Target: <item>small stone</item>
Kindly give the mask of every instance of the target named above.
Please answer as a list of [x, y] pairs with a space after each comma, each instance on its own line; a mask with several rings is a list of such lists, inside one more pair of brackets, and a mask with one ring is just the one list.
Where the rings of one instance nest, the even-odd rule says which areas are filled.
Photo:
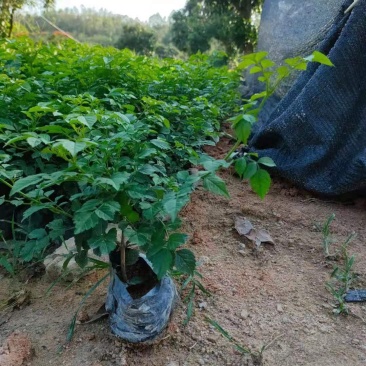
[[26, 334], [22, 333], [16, 331], [9, 336], [5, 341], [4, 345], [0, 349], [0, 366], [19, 366], [30, 360], [33, 355], [33, 350], [32, 345], [29, 338]]
[[87, 340], [89, 340], [90, 341], [95, 339], [96, 337], [95, 333], [89, 333], [91, 334], [87, 334]]
[[77, 317], [77, 321], [80, 321], [78, 322], [83, 323], [89, 320], [90, 320], [89, 314], [84, 310], [81, 310], [78, 315]]
[[204, 265], [210, 263], [210, 258], [206, 256], [202, 256], [198, 259], [198, 263], [202, 265]]
[[246, 254], [245, 250], [240, 250], [237, 252], [243, 256], [246, 256]]
[[207, 340], [210, 342], [215, 344], [216, 342], [217, 344], [217, 338], [213, 336], [207, 336]]
[[240, 317], [244, 320], [248, 318], [249, 314], [247, 310], [245, 309], [243, 309], [240, 314]]
[[201, 310], [203, 310], [207, 308], [207, 302], [203, 301], [198, 304], [198, 305]]
[[198, 359], [198, 364], [201, 365], [205, 365], [205, 360], [203, 358], [199, 358], [201, 359]]
[[246, 249], [246, 245], [244, 243], [238, 242], [239, 250], [245, 250]]
[[166, 366], [179, 366], [179, 364], [177, 362], [173, 361], [169, 362]]
[[352, 344], [355, 345], [359, 345], [361, 343], [359, 339], [352, 339]]
[[284, 311], [283, 308], [282, 304], [277, 304], [277, 311], [281, 313]]

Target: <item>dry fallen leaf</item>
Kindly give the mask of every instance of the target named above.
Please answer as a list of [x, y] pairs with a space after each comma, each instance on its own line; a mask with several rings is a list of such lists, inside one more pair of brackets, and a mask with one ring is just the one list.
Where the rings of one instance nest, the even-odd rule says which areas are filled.
[[274, 245], [275, 244], [272, 238], [268, 232], [268, 231], [261, 229], [258, 230], [254, 228], [250, 221], [244, 217], [237, 217], [235, 221], [235, 228], [240, 235], [244, 235], [244, 236], [255, 244], [257, 248], [263, 243], [266, 243]]

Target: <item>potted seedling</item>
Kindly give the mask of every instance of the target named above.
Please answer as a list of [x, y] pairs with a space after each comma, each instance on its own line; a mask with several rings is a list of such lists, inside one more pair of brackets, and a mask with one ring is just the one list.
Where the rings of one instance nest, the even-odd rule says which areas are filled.
[[[209, 168], [192, 176], [187, 170], [169, 174], [167, 166], [169, 143], [160, 137], [152, 138], [145, 126], [133, 117], [106, 111], [104, 115], [82, 115], [70, 114], [56, 124], [42, 126], [42, 134], [32, 133], [8, 141], [8, 145], [26, 141], [37, 147], [39, 156], [49, 161], [64, 161], [55, 170], [19, 178], [16, 171], [4, 170], [1, 181], [9, 187], [11, 199], [29, 207], [22, 216], [27, 219], [37, 211], [47, 210], [53, 212], [53, 220], [44, 228], [35, 230], [21, 252], [31, 258], [31, 253], [46, 247], [51, 240], [62, 240], [65, 233], [70, 231], [75, 240], [76, 250], [66, 257], [64, 268], [73, 257], [82, 268], [88, 264], [90, 251], [99, 256], [109, 255], [111, 262], [111, 279], [105, 308], [110, 312], [112, 331], [117, 335], [132, 342], [140, 342], [154, 338], [166, 325], [176, 297], [176, 290], [173, 282], [167, 274], [172, 270], [181, 274], [193, 275], [196, 264], [194, 254], [187, 249], [182, 249], [188, 236], [177, 231], [180, 225], [178, 214], [188, 201], [197, 182], [202, 179], [205, 187], [213, 192], [228, 195], [224, 183], [213, 171], [220, 165], [209, 164], [210, 158], [206, 157], [204, 164]], [[42, 106], [33, 112], [54, 113], [53, 107]]]

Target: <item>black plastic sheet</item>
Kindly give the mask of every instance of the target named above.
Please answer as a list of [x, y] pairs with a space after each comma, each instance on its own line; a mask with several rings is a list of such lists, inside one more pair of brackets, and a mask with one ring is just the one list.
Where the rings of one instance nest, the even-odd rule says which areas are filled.
[[127, 289], [127, 285], [121, 281], [115, 271], [113, 270], [106, 301], [106, 309], [110, 316], [110, 326], [113, 334], [122, 339], [132, 343], [136, 343], [150, 341], [157, 337], [167, 325], [177, 298], [177, 293], [175, 285], [171, 278], [166, 276], [151, 290], [145, 295], [138, 299], [133, 300]]

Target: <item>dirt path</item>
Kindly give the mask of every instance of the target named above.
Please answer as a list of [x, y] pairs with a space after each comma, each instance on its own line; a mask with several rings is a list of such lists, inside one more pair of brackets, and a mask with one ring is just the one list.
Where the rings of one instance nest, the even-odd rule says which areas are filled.
[[[332, 213], [336, 213], [336, 220], [332, 226], [334, 236], [341, 241], [353, 230], [359, 235], [350, 246], [350, 252], [356, 254], [356, 272], [360, 273], [361, 285], [366, 286], [366, 210], [362, 200], [351, 205], [320, 201], [283, 183], [275, 183], [268, 196], [263, 202], [243, 183], [227, 172], [223, 174], [233, 199], [229, 200], [208, 194], [199, 188], [182, 214], [185, 232], [191, 235], [190, 245], [203, 264], [200, 268], [206, 286], [214, 294], [210, 299], [198, 294], [194, 318], [185, 328], [181, 326], [186, 308], [181, 304], [177, 309], [169, 327], [160, 340], [149, 346], [131, 346], [117, 340], [109, 334], [107, 319], [94, 324], [77, 326], [74, 340], [66, 347], [62, 347], [71, 317], [83, 295], [102, 273], [91, 275], [72, 288], [65, 290], [65, 286], [57, 286], [50, 297], [43, 296], [49, 284], [45, 279], [35, 280], [25, 285], [32, 293], [31, 304], [13, 312], [9, 320], [0, 326], [0, 344], [15, 330], [28, 334], [36, 352], [30, 366], [89, 365], [93, 366], [126, 365], [136, 366], [247, 365], [251, 362], [244, 358], [205, 321], [205, 316], [210, 316], [245, 345], [257, 349], [275, 340], [264, 353], [264, 364], [273, 366], [314, 365], [321, 366], [366, 365], [366, 324], [357, 316], [337, 317], [332, 314], [332, 297], [324, 287], [333, 267], [325, 262], [321, 246], [321, 235], [315, 227], [315, 222], [323, 222]], [[233, 230], [236, 216], [246, 216], [256, 227], [267, 229], [275, 241], [275, 247], [266, 246], [255, 256], [248, 244]], [[93, 295], [85, 309], [91, 314], [104, 302], [105, 285]], [[25, 287], [2, 278], [0, 290], [0, 299], [7, 296], [9, 287]], [[353, 312], [366, 320], [366, 304], [350, 306]]]

